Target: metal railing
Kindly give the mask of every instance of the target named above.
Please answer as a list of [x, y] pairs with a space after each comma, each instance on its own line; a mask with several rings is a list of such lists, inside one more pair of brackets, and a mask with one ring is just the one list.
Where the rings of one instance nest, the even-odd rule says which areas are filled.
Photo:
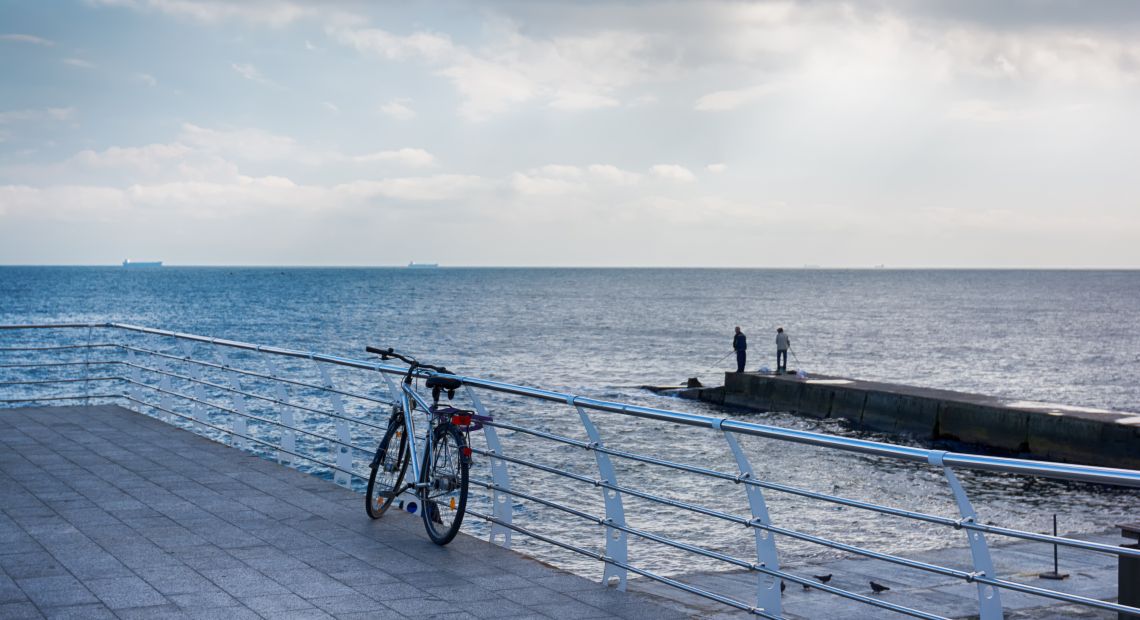
[[[472, 407], [483, 415], [495, 414], [474, 452], [484, 457], [475, 463], [488, 466], [486, 476], [472, 475], [472, 491], [484, 490], [483, 502], [469, 503], [468, 513], [483, 520], [491, 542], [510, 547], [513, 533], [601, 562], [604, 582], [623, 588], [630, 573], [766, 618], [782, 618], [780, 581], [804, 585], [851, 601], [922, 619], [943, 616], [822, 583], [782, 568], [777, 540], [816, 546], [975, 584], [980, 618], [1002, 618], [1001, 591], [1017, 592], [1102, 610], [1140, 614], [1138, 608], [1013, 581], [997, 575], [986, 535], [1057, 545], [1092, 552], [1140, 558], [1140, 550], [981, 523], [956, 472], [980, 471], [1140, 488], [1140, 472], [1126, 470], [964, 454], [895, 445], [621, 403], [459, 375]], [[394, 383], [381, 377], [404, 374], [404, 368], [362, 360], [115, 323], [0, 326], [0, 369], [0, 404], [19, 405], [41, 402], [128, 403], [141, 411], [238, 447], [317, 473], [330, 473], [338, 484], [360, 489], [392, 403]], [[950, 516], [886, 505], [773, 481], [756, 474], [742, 439], [758, 438], [936, 468], [948, 488], [958, 515]], [[933, 564], [774, 524], [770, 516], [766, 491], [964, 532], [972, 561], [968, 570]], [[663, 425], [671, 441], [682, 441], [696, 432], [685, 427], [705, 428], [725, 442], [727, 469], [623, 449], [605, 441], [592, 415], [598, 413]], [[648, 570], [630, 554], [630, 538], [756, 574], [756, 600], [742, 600]], [[725, 549], [714, 540], [691, 542], [627, 521], [627, 499], [694, 517], [745, 528], [752, 534], [748, 558]], [[619, 482], [617, 463], [684, 474], [743, 488], [742, 514], [631, 484], [627, 475]], [[534, 508], [601, 529], [601, 541], [592, 546], [519, 522], [518, 516]], [[601, 490], [594, 503], [545, 492], [551, 479]], [[559, 446], [593, 456], [590, 469], [553, 463], [538, 456], [557, 452]], [[540, 450], [507, 451], [505, 444], [545, 446]], [[504, 401], [491, 412], [483, 401], [493, 393]]]

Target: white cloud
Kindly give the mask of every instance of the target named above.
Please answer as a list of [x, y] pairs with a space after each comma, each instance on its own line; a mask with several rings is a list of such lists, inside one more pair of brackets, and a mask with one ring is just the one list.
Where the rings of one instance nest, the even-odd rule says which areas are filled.
[[395, 119], [403, 121], [412, 119], [417, 116], [416, 112], [406, 104], [412, 103], [410, 99], [396, 99], [388, 102], [380, 106], [379, 111], [382, 113]]
[[43, 120], [63, 122], [75, 120], [76, 114], [76, 109], [72, 107], [65, 108], [23, 109], [0, 112], [0, 124], [9, 124], [28, 121], [45, 121]]
[[268, 86], [276, 86], [276, 84], [261, 74], [259, 70], [251, 64], [245, 63], [233, 63], [230, 68], [244, 79]]
[[201, 127], [190, 123], [185, 123], [179, 136], [179, 141], [202, 151], [219, 154], [228, 158], [235, 158], [253, 161], [270, 161], [314, 156], [301, 150], [293, 138], [251, 128], [220, 130]]
[[411, 167], [426, 167], [434, 165], [435, 161], [434, 156], [425, 150], [417, 148], [404, 148], [397, 150], [382, 151], [352, 158], [355, 162], [366, 163], [374, 162], [393, 163]]
[[506, 111], [515, 105], [537, 101], [552, 109], [583, 110], [621, 106], [620, 90], [628, 86], [652, 80], [664, 71], [664, 64], [649, 57], [653, 42], [650, 36], [636, 31], [605, 31], [587, 34], [537, 38], [523, 34], [519, 25], [509, 20], [491, 19], [488, 23], [487, 45], [476, 47], [456, 45], [448, 35], [425, 31], [400, 36], [381, 29], [352, 27], [330, 27], [327, 32], [337, 41], [364, 53], [373, 54], [390, 61], [415, 60], [437, 67], [437, 73], [449, 79], [463, 98], [460, 111], [469, 120], [483, 120]]
[[63, 63], [74, 67], [90, 69], [95, 67], [95, 65], [89, 61], [78, 58], [71, 57], [62, 59]]
[[776, 88], [769, 83], [740, 89], [718, 91], [702, 95], [696, 102], [694, 108], [699, 111], [725, 111], [735, 109], [744, 105], [756, 102], [776, 92]]
[[429, 32], [417, 32], [407, 36], [396, 35], [384, 30], [375, 28], [348, 28], [332, 26], [327, 31], [336, 40], [359, 51], [376, 54], [388, 60], [421, 59], [431, 61], [437, 61], [447, 59], [455, 53], [456, 49], [448, 36]]
[[1025, 118], [1031, 113], [1026, 109], [985, 100], [976, 99], [953, 102], [947, 111], [947, 117], [952, 119], [984, 123], [997, 123], [1020, 118]]
[[414, 202], [436, 202], [469, 199], [473, 193], [485, 192], [494, 188], [495, 184], [486, 178], [474, 175], [445, 174], [421, 177], [390, 178], [377, 181], [363, 180], [336, 186], [334, 190], [339, 194], [356, 198], [370, 198], [381, 197]]
[[339, 114], [341, 111], [339, 107], [335, 104], [331, 102], [327, 101], [323, 101], [321, 104], [325, 109], [334, 114]]
[[721, 174], [727, 170], [727, 164], [721, 163], [714, 163], [706, 165], [706, 169], [710, 172], [716, 174]]
[[641, 175], [636, 173], [624, 170], [612, 165], [606, 164], [594, 164], [587, 167], [587, 171], [595, 178], [617, 185], [632, 185], [637, 183], [640, 179]]
[[24, 43], [43, 46], [52, 46], [55, 44], [53, 41], [32, 35], [12, 33], [0, 35], [0, 41], [6, 41]]
[[156, 78], [150, 74], [144, 73], [137, 73], [133, 76], [136, 81], [151, 87], [157, 86], [158, 82]]
[[267, 1], [248, 0], [240, 2], [233, 2], [229, 0], [87, 0], [90, 4], [115, 7], [122, 7], [140, 11], [154, 11], [207, 23], [213, 23], [234, 19], [263, 24], [273, 27], [282, 27], [294, 22], [301, 18], [320, 15], [328, 11], [327, 7], [317, 6], [279, 0]]
[[683, 166], [672, 164], [660, 164], [650, 167], [650, 173], [654, 176], [663, 179], [682, 182], [691, 182], [696, 180], [695, 175], [689, 170]]

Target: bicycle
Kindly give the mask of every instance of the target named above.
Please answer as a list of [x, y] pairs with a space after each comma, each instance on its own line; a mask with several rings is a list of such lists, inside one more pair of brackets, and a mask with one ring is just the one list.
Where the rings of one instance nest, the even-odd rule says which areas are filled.
[[[410, 513], [420, 512], [430, 539], [438, 545], [447, 545], [458, 533], [464, 517], [468, 493], [468, 474], [472, 452], [469, 442], [470, 431], [482, 429], [482, 423], [491, 420], [472, 411], [439, 405], [440, 396], [445, 393], [449, 402], [462, 384], [460, 379], [449, 376], [450, 372], [444, 367], [421, 363], [390, 348], [384, 349], [368, 346], [365, 351], [381, 355], [382, 360], [397, 359], [409, 365], [400, 387], [399, 402], [393, 405], [387, 428], [371, 463], [365, 501], [366, 513], [373, 519], [379, 519], [402, 493], [412, 488], [420, 506], [411, 500], [405, 506]], [[431, 389], [433, 402], [429, 406], [415, 389], [414, 380], [422, 376], [421, 370], [433, 373], [426, 376], [425, 386]], [[418, 405], [427, 413], [427, 432], [418, 433], [412, 416]], [[403, 482], [410, 462], [412, 482]]]

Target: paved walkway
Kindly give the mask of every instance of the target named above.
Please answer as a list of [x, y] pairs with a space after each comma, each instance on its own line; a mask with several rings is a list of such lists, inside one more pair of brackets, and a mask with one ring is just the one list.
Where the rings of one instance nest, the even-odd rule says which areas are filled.
[[375, 522], [364, 516], [361, 496], [331, 483], [241, 452], [117, 406], [0, 409], [0, 618], [372, 618], [685, 618], [689, 612], [658, 606], [650, 596], [618, 592], [463, 534], [445, 549], [428, 541], [419, 518], [396, 511]]

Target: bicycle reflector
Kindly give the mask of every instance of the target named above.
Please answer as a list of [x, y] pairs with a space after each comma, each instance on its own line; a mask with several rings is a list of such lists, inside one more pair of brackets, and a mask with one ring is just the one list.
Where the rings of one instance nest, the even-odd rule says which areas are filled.
[[417, 509], [417, 505], [416, 502], [408, 502], [405, 506], [406, 510], [410, 513], [415, 513]]
[[470, 458], [472, 454], [472, 450], [471, 447], [467, 446], [463, 446], [462, 449], [462, 455], [465, 457]]
[[471, 415], [453, 415], [451, 418], [451, 424], [455, 426], [463, 427], [470, 426], [472, 418]]

